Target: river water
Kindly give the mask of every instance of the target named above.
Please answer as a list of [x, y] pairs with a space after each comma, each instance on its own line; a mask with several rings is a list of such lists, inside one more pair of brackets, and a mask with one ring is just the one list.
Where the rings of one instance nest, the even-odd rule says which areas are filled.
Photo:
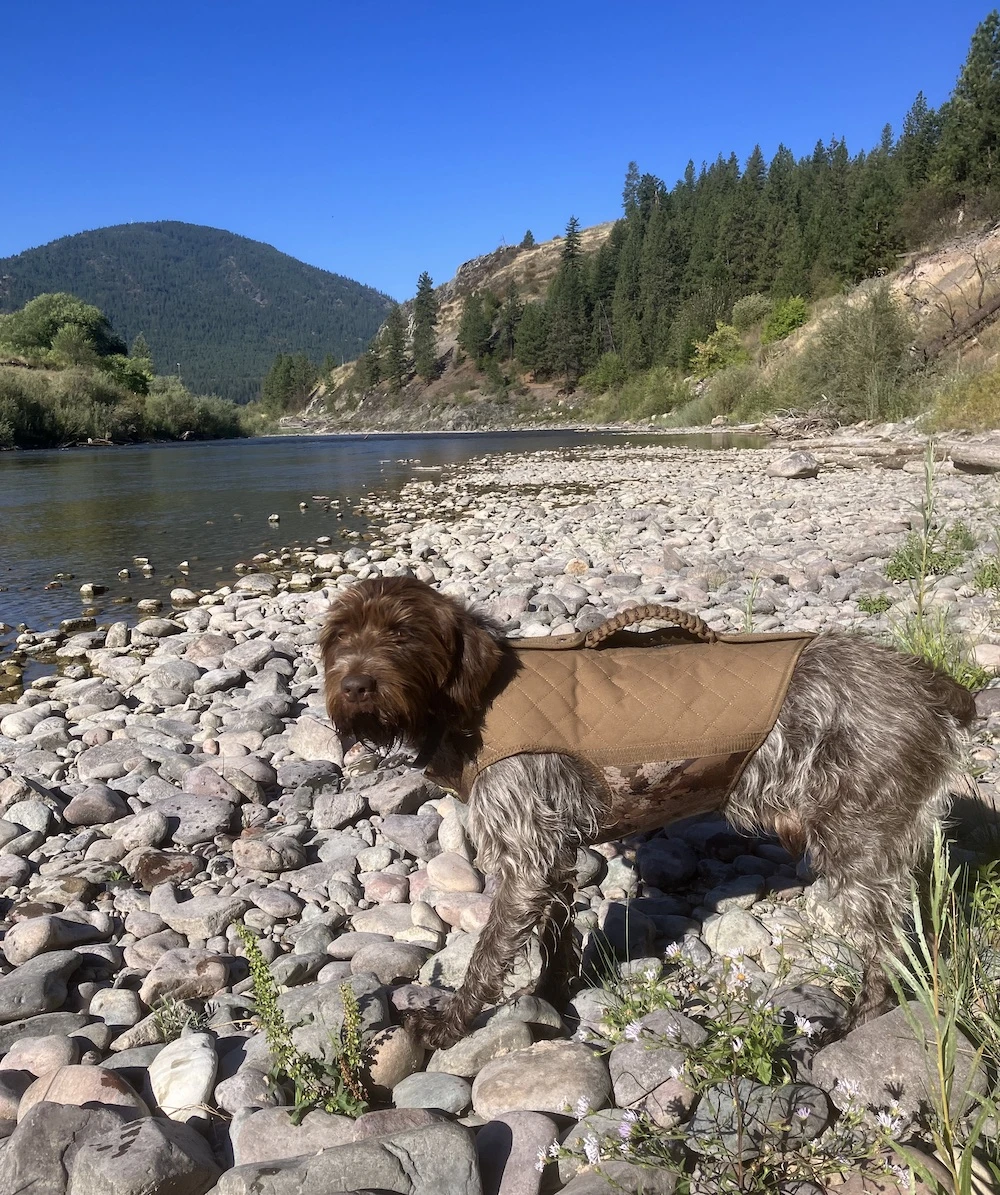
[[[396, 491], [423, 468], [458, 464], [483, 454], [626, 442], [665, 443], [711, 448], [761, 446], [761, 438], [723, 434], [674, 436], [556, 431], [307, 437], [267, 437], [258, 439], [2, 453], [0, 457], [0, 623], [44, 630], [87, 609], [106, 619], [134, 619], [134, 602], [145, 597], [161, 597], [166, 605], [172, 587], [213, 588], [234, 580], [233, 565], [262, 551], [330, 536], [337, 551], [341, 529], [365, 530], [361, 518], [351, 512], [351, 504], [370, 490]], [[106, 594], [85, 603], [78, 590], [85, 581], [109, 586]], [[132, 558], [147, 557], [156, 571], [146, 578]], [[343, 519], [313, 495], [339, 499]], [[45, 589], [59, 573], [70, 574], [59, 587]], [[132, 573], [125, 581], [117, 577], [125, 567]], [[0, 649], [12, 637], [0, 632]]]

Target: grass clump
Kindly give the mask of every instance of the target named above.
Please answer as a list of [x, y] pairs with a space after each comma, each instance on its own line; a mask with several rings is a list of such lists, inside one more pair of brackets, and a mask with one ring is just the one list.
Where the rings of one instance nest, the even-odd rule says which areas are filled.
[[236, 927], [246, 953], [256, 1005], [257, 1019], [266, 1036], [269, 1052], [274, 1061], [270, 1079], [277, 1085], [291, 1089], [293, 1108], [292, 1122], [297, 1125], [308, 1111], [319, 1109], [326, 1112], [357, 1117], [367, 1109], [366, 1095], [362, 1079], [365, 1063], [360, 1012], [357, 998], [348, 984], [341, 985], [340, 992], [344, 1010], [344, 1018], [334, 1063], [329, 1064], [300, 1050], [293, 1041], [292, 1030], [279, 1006], [277, 984], [251, 931], [242, 924]]
[[863, 613], [870, 616], [877, 616], [887, 613], [892, 607], [892, 599], [885, 593], [860, 595], [857, 600], [858, 609]]
[[973, 585], [982, 592], [1000, 593], [1000, 556], [993, 555], [980, 562], [973, 575]]
[[947, 528], [932, 527], [925, 531], [911, 532], [890, 559], [884, 573], [888, 580], [896, 582], [914, 580], [925, 577], [946, 575], [953, 572], [963, 564], [969, 552], [975, 545], [975, 539], [964, 524], [957, 524]]
[[189, 1001], [178, 1000], [166, 994], [158, 1002], [153, 1011], [154, 1022], [161, 1034], [164, 1041], [170, 1042], [179, 1038], [188, 1030], [196, 1032], [206, 1030], [208, 1023], [208, 1017]]
[[1000, 928], [1000, 875], [995, 864], [967, 877], [954, 865], [938, 832], [925, 896], [913, 890], [912, 913], [916, 933], [913, 941], [901, 935], [901, 957], [895, 964], [894, 985], [915, 1036], [927, 1042], [932, 1110], [927, 1132], [933, 1151], [948, 1173], [947, 1183], [930, 1172], [919, 1156], [904, 1146], [899, 1148], [916, 1173], [936, 1192], [963, 1195], [996, 1190], [1000, 1179], [1000, 1147], [986, 1127], [1000, 1115], [994, 1089], [987, 1081], [985, 1094], [976, 1093], [964, 1075], [961, 1091], [956, 1078], [958, 1051], [971, 1052], [971, 1072], [995, 1076], [1000, 1062], [1000, 1000], [997, 983], [1000, 973], [997, 950]]
[[963, 429], [988, 429], [1000, 426], [1000, 367], [978, 373], [969, 374], [956, 378], [944, 386], [935, 396], [927, 421], [930, 428], [936, 431]]

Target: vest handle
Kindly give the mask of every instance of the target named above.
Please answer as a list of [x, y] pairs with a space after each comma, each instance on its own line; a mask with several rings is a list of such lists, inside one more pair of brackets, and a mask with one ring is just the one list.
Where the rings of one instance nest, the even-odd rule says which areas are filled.
[[655, 619], [671, 622], [708, 643], [715, 643], [719, 637], [699, 616], [685, 612], [679, 608], [654, 604], [648, 604], [627, 609], [612, 617], [586, 634], [583, 640], [584, 647], [595, 648], [618, 631], [635, 623]]

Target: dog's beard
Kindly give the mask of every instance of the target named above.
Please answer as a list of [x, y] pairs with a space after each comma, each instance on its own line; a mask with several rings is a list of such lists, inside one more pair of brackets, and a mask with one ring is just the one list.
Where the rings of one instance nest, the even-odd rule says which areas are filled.
[[430, 696], [422, 692], [387, 681], [379, 681], [374, 696], [362, 702], [351, 702], [339, 696], [331, 704], [332, 719], [339, 733], [372, 748], [383, 751], [399, 745], [421, 746], [432, 721]]

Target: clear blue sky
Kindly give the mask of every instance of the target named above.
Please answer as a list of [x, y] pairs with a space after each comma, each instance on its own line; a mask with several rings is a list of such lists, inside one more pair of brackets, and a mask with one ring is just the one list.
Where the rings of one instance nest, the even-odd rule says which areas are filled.
[[673, 183], [686, 166], [734, 149], [743, 160], [758, 140], [769, 157], [782, 140], [799, 156], [809, 152], [818, 137], [845, 136], [852, 151], [874, 145], [886, 120], [897, 127], [919, 88], [935, 107], [947, 97], [987, 3], [964, 0], [847, 0], [820, 6], [737, 2], [535, 3], [416, 3], [412, 0], [141, 0], [68, 0], [16, 5], [10, 0], [2, 19], [4, 116], [0, 130], [0, 257], [80, 230], [131, 221], [175, 219], [227, 228], [405, 299], [423, 268], [444, 282], [461, 262], [532, 230], [540, 241], [559, 232], [573, 213], [586, 225], [616, 217], [628, 160]]

